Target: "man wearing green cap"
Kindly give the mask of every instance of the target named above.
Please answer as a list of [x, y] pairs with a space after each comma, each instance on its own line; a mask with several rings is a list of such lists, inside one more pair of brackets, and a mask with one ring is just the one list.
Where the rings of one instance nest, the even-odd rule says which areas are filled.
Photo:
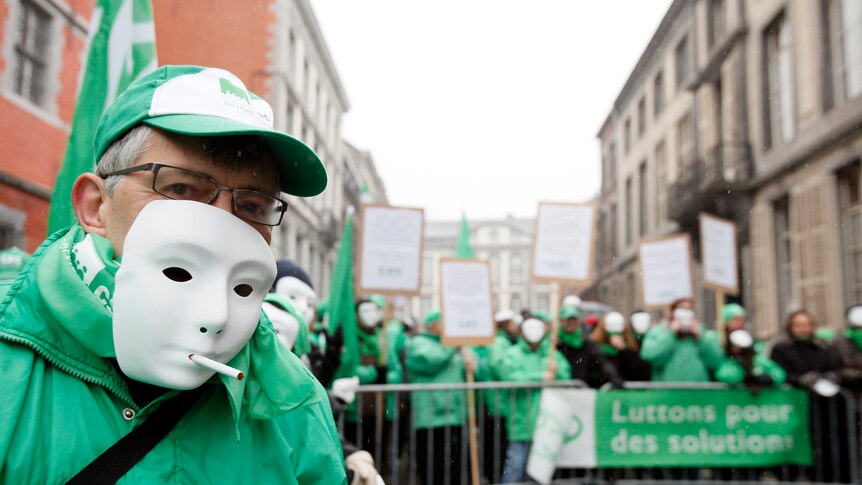
[[[326, 171], [315, 153], [298, 140], [273, 129], [272, 109], [227, 70], [191, 66], [165, 66], [131, 84], [104, 112], [94, 140], [94, 172], [81, 175], [72, 188], [72, 203], [78, 223], [49, 236], [35, 253], [32, 262], [13, 284], [0, 283], [0, 292], [8, 292], [0, 307], [0, 364], [7, 384], [0, 400], [0, 483], [64, 483], [78, 475], [78, 481], [96, 483], [96, 479], [124, 483], [346, 483], [343, 458], [325, 391], [295, 356], [284, 348], [259, 306], [242, 303], [247, 298], [262, 298], [267, 289], [257, 290], [266, 277], [271, 285], [276, 270], [265, 265], [245, 266], [240, 253], [236, 265], [255, 285], [224, 282], [207, 276], [206, 268], [184, 269], [178, 254], [133, 252], [127, 243], [152, 244], [136, 228], [148, 227], [151, 234], [163, 234], [156, 225], [134, 225], [139, 214], [153, 214], [153, 207], [183, 207], [186, 213], [206, 212], [210, 226], [225, 224], [220, 242], [206, 237], [201, 247], [214, 250], [240, 232], [265, 247], [288, 206], [280, 194], [315, 196], [326, 187]], [[175, 307], [153, 300], [151, 308], [165, 314], [192, 315], [202, 321], [180, 318], [168, 325], [152, 321], [159, 328], [192, 328], [181, 340], [219, 343], [218, 335], [232, 339], [228, 348], [240, 350], [222, 357], [227, 375], [210, 375], [196, 367], [208, 350], [170, 350], [172, 342], [164, 342], [165, 354], [152, 357], [152, 367], [178, 369], [205, 380], [188, 386], [171, 384], [170, 377], [130, 378], [133, 363], [135, 376], [146, 375], [147, 360], [117, 334], [121, 315], [115, 290], [123, 286], [120, 276], [143, 273], [128, 260], [140, 253], [145, 268], [149, 257], [169, 267], [147, 289], [161, 298], [199, 287], [206, 298], [187, 300]], [[112, 458], [108, 467], [96, 459], [110, 448], [126, 458], [132, 455], [122, 437], [140, 445], [145, 438], [134, 431], [166, 423], [169, 417], [177, 420], [125, 467]], [[251, 321], [236, 319], [235, 307], [252, 317]], [[165, 223], [178, 215], [161, 210]], [[176, 364], [168, 359], [169, 352], [180, 353]], [[147, 322], [148, 314], [131, 317]], [[234, 324], [249, 330], [236, 333]]]
[[558, 350], [565, 357], [571, 368], [571, 378], [582, 381], [591, 387], [596, 388], [601, 387], [604, 383], [609, 382], [616, 387], [622, 387], [623, 382], [612, 362], [606, 358], [597, 344], [585, 336], [583, 328], [579, 322], [580, 312], [577, 306], [564, 304], [559, 311], [560, 324], [558, 335], [559, 339]]

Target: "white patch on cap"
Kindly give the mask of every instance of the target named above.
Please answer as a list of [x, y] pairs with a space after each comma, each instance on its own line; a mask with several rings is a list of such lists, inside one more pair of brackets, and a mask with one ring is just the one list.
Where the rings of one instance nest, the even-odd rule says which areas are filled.
[[848, 321], [852, 326], [862, 327], [862, 305], [853, 307], [848, 314]]
[[150, 117], [178, 114], [203, 115], [231, 120], [269, 130], [273, 130], [273, 113], [270, 105], [261, 99], [253, 99], [242, 81], [225, 69], [209, 68], [194, 74], [181, 75], [167, 81], [155, 90], [149, 112]]
[[515, 313], [511, 310], [503, 310], [496, 313], [494, 317], [494, 321], [498, 323], [515, 319]]
[[562, 301], [561, 306], [570, 306], [579, 307], [582, 302], [581, 298], [575, 295], [567, 295]]

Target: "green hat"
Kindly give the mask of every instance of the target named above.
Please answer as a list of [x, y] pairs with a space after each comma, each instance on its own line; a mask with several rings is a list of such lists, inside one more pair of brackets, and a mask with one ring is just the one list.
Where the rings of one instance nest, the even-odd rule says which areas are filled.
[[322, 192], [327, 184], [326, 171], [318, 156], [302, 142], [286, 134], [273, 129], [273, 112], [268, 103], [247, 90], [244, 84], [234, 75], [226, 70], [196, 66], [164, 66], [134, 82], [112, 103], [101, 117], [95, 137], [95, 161], [99, 160], [109, 145], [137, 126], [143, 123], [169, 132], [192, 136], [255, 135], [267, 144], [277, 161], [281, 191], [298, 196], [313, 196]]
[[747, 311], [740, 305], [736, 303], [731, 303], [723, 306], [722, 311], [722, 322], [725, 324], [730, 320], [734, 318], [741, 317], [747, 317], [748, 315]]
[[377, 294], [367, 295], [367, 300], [373, 303], [380, 308], [385, 308], [386, 304], [386, 300], [385, 296]]
[[542, 321], [545, 323], [551, 323], [553, 319], [549, 313], [542, 311], [536, 311], [531, 313], [531, 317]]
[[570, 318], [579, 318], [580, 314], [579, 309], [575, 306], [562, 306], [559, 311], [559, 319], [564, 320]]
[[441, 312], [438, 310], [433, 310], [426, 314], [424, 321], [425, 324], [431, 324], [439, 321], [441, 317]]
[[12, 247], [7, 249], [0, 251], [0, 280], [11, 279], [16, 278], [23, 267], [31, 258], [30, 254], [16, 247]]

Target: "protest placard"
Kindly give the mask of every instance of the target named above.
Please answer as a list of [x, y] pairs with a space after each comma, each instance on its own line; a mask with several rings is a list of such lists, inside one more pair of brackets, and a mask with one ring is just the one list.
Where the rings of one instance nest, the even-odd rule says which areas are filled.
[[638, 253], [641, 276], [641, 284], [644, 306], [649, 307], [665, 307], [680, 298], [693, 298], [693, 292], [691, 254], [691, 245], [689, 236], [685, 234], [640, 243]]
[[442, 295], [441, 318], [442, 328], [441, 341], [446, 346], [470, 345], [483, 345], [493, 343], [496, 332], [493, 316], [489, 265], [486, 261], [445, 258], [440, 261], [441, 291]]
[[557, 203], [541, 202], [539, 206], [535, 226], [535, 234], [532, 252], [531, 278], [536, 281], [553, 282], [585, 286], [590, 284], [592, 280], [596, 227], [596, 208], [591, 204]]
[[419, 294], [420, 286], [423, 241], [424, 213], [422, 209], [409, 208], [370, 204], [364, 204], [360, 213], [360, 226], [358, 276], [358, 294], [378, 293], [380, 294], [413, 296]]
[[544, 389], [527, 469], [529, 475], [541, 483], [549, 483], [555, 468], [674, 467], [680, 466], [691, 467], [773, 466], [787, 464], [810, 465], [813, 459], [809, 429], [808, 394], [799, 390], [767, 389], [755, 395], [747, 390], [674, 390], [612, 391]]
[[704, 286], [721, 293], [735, 295], [739, 292], [738, 265], [736, 242], [736, 224], [732, 221], [716, 217], [706, 213], [700, 213], [699, 218], [701, 252]]

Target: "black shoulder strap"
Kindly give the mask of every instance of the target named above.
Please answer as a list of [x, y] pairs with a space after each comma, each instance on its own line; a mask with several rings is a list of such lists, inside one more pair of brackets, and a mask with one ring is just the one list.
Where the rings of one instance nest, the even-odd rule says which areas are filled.
[[66, 485], [103, 484], [114, 484], [123, 476], [167, 435], [198, 400], [205, 389], [205, 384], [197, 389], [183, 392], [166, 401], [147, 418], [143, 423], [119, 440], [89, 464], [74, 477], [68, 481]]

